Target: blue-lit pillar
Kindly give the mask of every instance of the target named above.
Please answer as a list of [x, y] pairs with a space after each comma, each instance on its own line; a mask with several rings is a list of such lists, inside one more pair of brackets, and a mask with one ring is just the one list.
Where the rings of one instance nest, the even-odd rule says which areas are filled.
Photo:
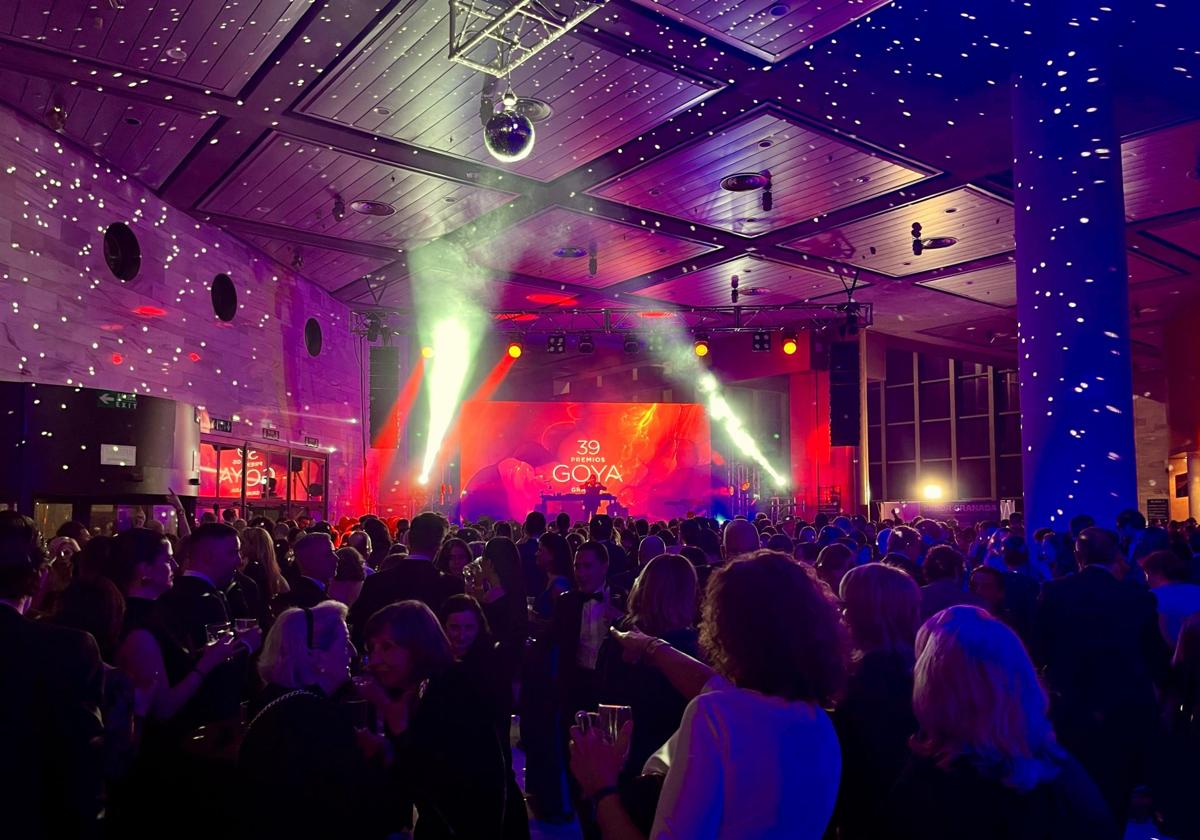
[[1013, 4], [1016, 15], [1012, 106], [1020, 390], [1022, 414], [1023, 480], [1027, 523], [1031, 530], [1045, 525], [1063, 530], [1071, 516], [1090, 513], [1100, 525], [1112, 527], [1118, 511], [1136, 506], [1136, 493], [1127, 268], [1119, 138], [1114, 119], [1112, 94], [1113, 34], [1109, 16], [1078, 0]]

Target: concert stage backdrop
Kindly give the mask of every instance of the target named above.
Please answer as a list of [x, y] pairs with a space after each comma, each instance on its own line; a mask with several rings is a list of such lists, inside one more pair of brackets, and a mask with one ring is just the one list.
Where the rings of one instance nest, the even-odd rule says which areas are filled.
[[[543, 508], [552, 516], [565, 509], [577, 520], [582, 513], [583, 486], [594, 479], [632, 515], [663, 519], [709, 508], [713, 495], [709, 422], [703, 406], [696, 404], [642, 403], [588, 403], [468, 402], [462, 406], [461, 462], [462, 514], [469, 519], [484, 515], [521, 520], [531, 509]], [[600, 512], [607, 510], [607, 500], [600, 505]]]

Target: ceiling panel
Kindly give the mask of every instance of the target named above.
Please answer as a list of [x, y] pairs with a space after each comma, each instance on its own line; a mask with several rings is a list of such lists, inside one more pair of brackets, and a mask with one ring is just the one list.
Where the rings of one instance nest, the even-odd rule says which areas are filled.
[[675, 278], [639, 291], [637, 295], [680, 306], [727, 306], [731, 304], [731, 278], [737, 275], [739, 282], [739, 304], [750, 306], [794, 303], [843, 292], [842, 281], [836, 276], [771, 260], [742, 256], [729, 261]]
[[390, 263], [386, 260], [330, 249], [321, 248], [257, 236], [244, 236], [245, 239], [285, 266], [291, 267], [328, 291], [334, 291], [367, 274], [372, 274]]
[[[257, 148], [201, 205], [204, 210], [380, 245], [408, 248], [451, 231], [506, 202], [513, 195], [417, 173], [309, 143], [281, 134], [275, 134]], [[351, 202], [362, 199], [394, 205], [397, 212], [390, 216], [363, 216], [351, 210]], [[341, 222], [332, 215], [336, 196], [341, 196], [347, 209]]]
[[[928, 171], [889, 158], [874, 150], [806, 127], [771, 111], [761, 111], [697, 142], [682, 147], [590, 190], [593, 194], [619, 202], [747, 236], [755, 236], [896, 190], [928, 176]], [[721, 188], [721, 179], [730, 174], [770, 172], [772, 187], [773, 209], [764, 212], [762, 191], [729, 192]]]
[[[917, 285], [1001, 307], [1016, 306], [1017, 296], [1015, 285], [1016, 267], [1011, 261], [1003, 264], [973, 271], [957, 273], [922, 282]], [[1130, 251], [1128, 255], [1129, 281], [1131, 286], [1151, 282], [1178, 275], [1178, 270]]]
[[1154, 228], [1149, 233], [1154, 237], [1186, 251], [1196, 258], [1200, 260], [1200, 217], [1189, 220]]
[[755, 54], [773, 61], [781, 60], [797, 50], [834, 32], [849, 23], [890, 2], [886, 0], [795, 0], [786, 3], [779, 0], [727, 0], [718, 4], [702, 0], [636, 0], [641, 4]]
[[[526, 219], [475, 248], [473, 253], [480, 262], [498, 271], [506, 271], [594, 289], [604, 288], [632, 277], [648, 273], [712, 250], [715, 246], [663, 234], [648, 228], [620, 223], [559, 207], [552, 207]], [[597, 272], [595, 276], [588, 275], [588, 256], [565, 258], [556, 256], [554, 250], [563, 247], [576, 247], [586, 251], [593, 242], [597, 258]]]
[[1200, 121], [1194, 121], [1145, 134], [1123, 141], [1121, 146], [1126, 218], [1130, 221], [1145, 219], [1189, 209], [1200, 207]]
[[538, 98], [552, 107], [551, 117], [537, 124], [534, 150], [528, 159], [515, 164], [497, 164], [483, 147], [480, 100], [486, 84], [492, 102], [504, 92], [501, 82], [447, 59], [448, 7], [444, 2], [409, 3], [371, 36], [360, 50], [326, 76], [326, 80], [301, 108], [301, 112], [444, 152], [505, 167], [534, 178], [550, 181], [639, 135], [706, 96], [711, 89], [697, 81], [584, 42], [573, 35], [564, 36], [512, 73], [512, 87], [518, 96]]
[[[798, 239], [784, 246], [808, 254], [864, 267], [883, 274], [904, 276], [1011, 251], [1015, 248], [1012, 206], [1008, 203], [974, 187], [964, 187], [874, 215], [843, 226]], [[955, 237], [958, 241], [954, 246], [935, 250], [926, 248], [920, 256], [913, 255], [913, 223], [921, 223], [923, 237]]]
[[1017, 322], [1015, 317], [1003, 315], [992, 316], [967, 322], [944, 324], [919, 331], [924, 335], [953, 341], [962, 344], [973, 345], [998, 351], [1011, 352], [1017, 346]]
[[1177, 277], [1159, 282], [1140, 285], [1131, 289], [1130, 298], [1131, 317], [1135, 320], [1166, 320], [1172, 317], [1179, 307], [1185, 304], [1190, 304], [1200, 298], [1200, 286], [1193, 277]]
[[0, 4], [0, 34], [31, 41], [82, 57], [92, 58], [135, 71], [168, 77], [223, 93], [235, 94], [263, 63], [311, 5], [311, 0], [242, 0], [238, 2], [204, 2], [184, 0], [174, 3], [140, 0], [6, 0]]
[[1016, 266], [1011, 262], [1000, 265], [969, 272], [955, 274], [920, 283], [918, 285], [1000, 307], [1015, 306], [1017, 301], [1015, 285]]
[[63, 119], [61, 133], [152, 188], [157, 188], [187, 155], [211, 125], [205, 117], [109, 96], [83, 87], [55, 83], [44, 79], [6, 70], [0, 70], [0, 99], [38, 121], [56, 128], [55, 119]]

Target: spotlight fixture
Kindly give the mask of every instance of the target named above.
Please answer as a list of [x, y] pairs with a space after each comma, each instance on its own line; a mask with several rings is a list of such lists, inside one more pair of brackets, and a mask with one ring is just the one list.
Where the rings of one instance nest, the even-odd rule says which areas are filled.
[[588, 253], [589, 258], [588, 267], [589, 276], [595, 277], [598, 270], [598, 250], [596, 241], [589, 242]]
[[798, 341], [795, 331], [789, 331], [784, 333], [783, 341], [781, 345], [784, 354], [790, 356], [795, 355], [798, 350]]
[[767, 177], [767, 182], [763, 189], [761, 200], [761, 205], [763, 212], [770, 212], [773, 208], [773, 198], [771, 177], [768, 170], [764, 170], [762, 174]]
[[431, 359], [434, 355], [434, 351], [432, 347], [428, 346], [423, 346], [421, 349], [421, 356], [425, 359]]
[[578, 349], [581, 354], [592, 354], [595, 350], [595, 345], [593, 337], [589, 334], [584, 333], [579, 340]]
[[920, 223], [913, 223], [911, 233], [913, 238], [912, 249], [914, 256], [919, 256], [927, 249], [934, 250], [948, 248], [957, 244], [957, 238], [948, 236], [922, 237], [922, 227]]
[[298, 270], [302, 270], [304, 263], [304, 258], [301, 250], [298, 246], [293, 248], [293, 254], [291, 262], [291, 268]]
[[695, 339], [693, 347], [695, 355], [698, 357], [703, 358], [708, 356], [710, 351], [710, 345], [707, 338], [699, 337]]
[[764, 212], [770, 212], [773, 208], [772, 180], [770, 170], [764, 170], [758, 173], [739, 173], [723, 178], [720, 183], [722, 189], [732, 192], [749, 192], [762, 189], [761, 206]]
[[365, 199], [358, 199], [350, 202], [350, 207], [353, 211], [362, 215], [381, 217], [392, 216], [396, 211], [392, 205], [384, 202]]
[[771, 348], [771, 332], [764, 330], [756, 330], [752, 336], [752, 352], [769, 352]]
[[635, 354], [639, 352], [640, 348], [640, 344], [636, 336], [630, 333], [624, 335], [623, 346], [624, 352], [628, 354]]
[[843, 312], [845, 317], [844, 321], [838, 326], [839, 335], [844, 338], [848, 336], [852, 337], [858, 335], [860, 324], [860, 320], [859, 316], [861, 309], [858, 303], [851, 301], [837, 307], [838, 311]]
[[739, 299], [739, 290], [740, 280], [738, 275], [733, 275], [731, 278], [731, 302], [736, 305]]
[[335, 222], [340, 222], [344, 220], [346, 216], [346, 205], [341, 195], [334, 193], [331, 214]]
[[526, 159], [533, 149], [535, 138], [535, 131], [533, 123], [529, 117], [517, 110], [518, 97], [509, 89], [502, 97], [500, 110], [496, 111], [487, 121], [484, 131], [485, 144], [490, 154], [499, 161], [505, 163], [514, 163]]
[[660, 354], [663, 350], [663, 336], [658, 333], [651, 333], [646, 338], [646, 348], [648, 352], [655, 354]]
[[546, 352], [552, 354], [560, 354], [565, 353], [566, 347], [566, 338], [565, 334], [559, 333], [548, 335], [546, 341]]
[[509, 341], [507, 348], [507, 355], [514, 360], [519, 359], [523, 353], [523, 345], [520, 339], [513, 339]]
[[383, 326], [382, 320], [380, 316], [376, 314], [368, 314], [366, 317], [366, 338], [369, 343], [373, 343], [379, 340]]

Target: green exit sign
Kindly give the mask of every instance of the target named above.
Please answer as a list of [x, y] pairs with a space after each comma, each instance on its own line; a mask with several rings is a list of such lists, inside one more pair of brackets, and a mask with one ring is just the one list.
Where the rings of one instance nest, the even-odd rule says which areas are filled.
[[135, 410], [137, 407], [137, 394], [133, 393], [109, 391], [103, 391], [98, 394], [97, 400], [100, 407], [128, 410]]

